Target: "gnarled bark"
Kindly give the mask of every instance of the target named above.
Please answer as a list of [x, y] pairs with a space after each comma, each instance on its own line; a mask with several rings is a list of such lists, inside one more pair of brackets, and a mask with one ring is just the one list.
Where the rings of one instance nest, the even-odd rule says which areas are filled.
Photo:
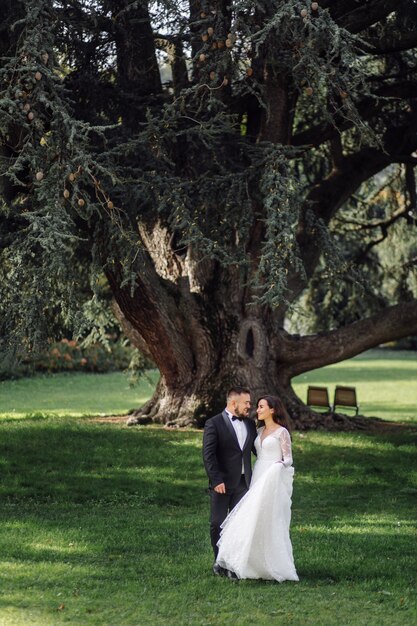
[[[136, 346], [143, 350], [144, 345], [160, 371], [161, 377], [153, 397], [129, 419], [130, 424], [155, 422], [173, 426], [203, 425], [206, 419], [224, 407], [226, 390], [232, 385], [239, 384], [250, 388], [254, 400], [263, 393], [278, 394], [286, 404], [295, 428], [305, 429], [325, 425], [327, 429], [345, 427], [353, 421], [338, 416], [315, 414], [296, 395], [291, 385], [292, 378], [298, 374], [349, 358], [379, 344], [417, 332], [417, 301], [404, 302], [340, 329], [305, 337], [293, 336], [277, 325], [274, 316], [267, 313], [263, 315], [247, 302], [245, 291], [234, 270], [221, 268], [211, 261], [206, 271], [199, 267], [198, 260], [189, 253], [188, 258], [171, 265], [171, 280], [167, 279], [168, 247], [163, 256], [162, 277], [149, 267], [146, 281], [142, 280], [132, 296], [128, 288], [120, 288], [114, 276], [108, 274], [118, 306], [118, 316]], [[159, 249], [152, 252], [161, 255], [164, 244], [163, 230], [159, 229]]]
[[[221, 267], [217, 261], [200, 258], [191, 245], [178, 255], [172, 244], [173, 234], [158, 218], [140, 216], [138, 228], [143, 250], [136, 288], [132, 295], [129, 287], [122, 287], [121, 269], [107, 264], [107, 274], [117, 306], [119, 320], [136, 346], [152, 358], [159, 370], [161, 377], [153, 397], [129, 419], [129, 424], [153, 422], [176, 426], [202, 425], [206, 418], [224, 408], [227, 387], [238, 384], [248, 386], [254, 398], [267, 392], [278, 394], [286, 405], [296, 428], [312, 428], [320, 424], [334, 429], [347, 424], [342, 417], [318, 415], [307, 408], [294, 392], [290, 382], [297, 374], [348, 358], [379, 344], [417, 332], [417, 305], [415, 301], [402, 303], [342, 329], [305, 337], [291, 336], [282, 329], [287, 307], [281, 306], [278, 311], [254, 305], [248, 279], [234, 266]], [[310, 216], [326, 225], [359, 186], [404, 154], [411, 154], [415, 148], [415, 133], [402, 132], [386, 133], [384, 148], [364, 148], [344, 155], [338, 132], [333, 125], [313, 124], [293, 138], [292, 130], [296, 96], [290, 77], [268, 64], [268, 48], [262, 48], [257, 57], [252, 59], [251, 66], [263, 89], [265, 108], [260, 107], [255, 97], [246, 96], [240, 107], [228, 101], [228, 90], [216, 95], [247, 118], [247, 133], [251, 141], [298, 145], [308, 143], [318, 146], [328, 139], [332, 141], [333, 169], [312, 186], [301, 212], [297, 232], [297, 240], [308, 280], [312, 276], [320, 258], [322, 248]], [[230, 30], [229, 5], [221, 0], [209, 14], [201, 2], [190, 0], [190, 40], [194, 67], [194, 80], [198, 80], [201, 66], [197, 60], [202, 43], [202, 35], [212, 28], [216, 39]], [[352, 32], [363, 31], [392, 11], [396, 4], [393, 0], [375, 0], [360, 8], [355, 0], [337, 0], [320, 3], [323, 8], [327, 6], [337, 22]], [[255, 273], [265, 234], [264, 209], [254, 205], [252, 226], [246, 249], [252, 263], [251, 274]], [[415, 98], [415, 88], [403, 83], [382, 85], [378, 95]], [[371, 120], [380, 115], [382, 106], [374, 98], [364, 98], [357, 106], [364, 119]], [[288, 268], [288, 301], [295, 301], [305, 287], [305, 280]], [[148, 87], [153, 94], [160, 93], [160, 86], [151, 82], [141, 91], [146, 95]], [[146, 24], [143, 42], [153, 46]], [[205, 52], [212, 61], [217, 53], [215, 47]], [[339, 130], [349, 129], [353, 122], [344, 120]], [[121, 61], [128, 52], [121, 44], [119, 54]]]

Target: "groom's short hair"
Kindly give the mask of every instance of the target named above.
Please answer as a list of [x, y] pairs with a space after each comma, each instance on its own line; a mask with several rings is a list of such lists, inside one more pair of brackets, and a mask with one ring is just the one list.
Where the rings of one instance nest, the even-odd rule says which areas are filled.
[[230, 388], [227, 394], [227, 401], [228, 401], [234, 396], [239, 396], [242, 394], [249, 394], [250, 396], [250, 390], [247, 388], [239, 386], [235, 386], [231, 388]]

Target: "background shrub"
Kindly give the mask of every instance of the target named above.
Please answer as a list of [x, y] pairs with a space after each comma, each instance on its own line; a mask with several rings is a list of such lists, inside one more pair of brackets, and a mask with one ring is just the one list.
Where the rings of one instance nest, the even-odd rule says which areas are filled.
[[25, 360], [18, 364], [13, 366], [0, 365], [0, 380], [32, 375], [38, 372], [47, 373], [78, 371], [101, 373], [124, 370], [131, 368], [141, 370], [154, 367], [152, 363], [148, 361], [134, 348], [130, 345], [126, 339], [120, 339], [109, 342], [106, 346], [101, 343], [93, 343], [84, 347], [80, 341], [65, 339], [55, 342], [51, 342], [45, 351]]

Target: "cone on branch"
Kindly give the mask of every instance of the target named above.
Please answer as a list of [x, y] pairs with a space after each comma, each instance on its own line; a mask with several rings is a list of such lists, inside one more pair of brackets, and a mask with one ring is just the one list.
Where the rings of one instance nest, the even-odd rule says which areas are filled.
[[[76, 16], [62, 10], [68, 2], [5, 2], [15, 24], [27, 7], [46, 5], [51, 16], [62, 17], [65, 37], [56, 32], [56, 21], [42, 20], [42, 40], [33, 12], [27, 11], [29, 34], [3, 32], [19, 74], [6, 69], [5, 135], [10, 153], [11, 170], [25, 184], [2, 191], [0, 200], [18, 214], [33, 209], [43, 213], [51, 245], [38, 247], [43, 263], [24, 270], [42, 278], [63, 267], [62, 278], [71, 278], [67, 293], [58, 280], [45, 283], [59, 306], [46, 305], [49, 312], [63, 304], [78, 313], [90, 291], [86, 264], [92, 259], [94, 276], [100, 263], [114, 302], [120, 307], [122, 323], [131, 324], [135, 345], [153, 360], [161, 377], [153, 399], [140, 411], [141, 419], [177, 426], [203, 425], [205, 418], [222, 410], [224, 392], [229, 385], [250, 385], [254, 398], [266, 392], [279, 395], [298, 428], [323, 426], [323, 416], [314, 417], [292, 390], [293, 377], [335, 361], [335, 344], [339, 360], [399, 336], [391, 316], [378, 322], [349, 327], [349, 315], [360, 317], [367, 304], [346, 313], [338, 306], [334, 322], [327, 309], [316, 326], [344, 323], [339, 330], [304, 336], [292, 335], [284, 328], [292, 310], [311, 287], [311, 328], [315, 329], [317, 304], [323, 301], [337, 264], [353, 263], [362, 247], [366, 254], [366, 238], [347, 227], [335, 226], [335, 238], [342, 243], [340, 256], [332, 242], [332, 225], [342, 211], [349, 215], [348, 199], [354, 199], [352, 212], [359, 215], [357, 196], [369, 198], [378, 174], [390, 164], [390, 154], [366, 141], [356, 146], [356, 137], [375, 126], [394, 156], [410, 157], [417, 150], [408, 86], [405, 97], [380, 99], [377, 107], [359, 87], [365, 82], [376, 99], [383, 83], [368, 80], [370, 74], [385, 82], [384, 68], [373, 60], [372, 41], [378, 51], [398, 17], [388, 19], [383, 1], [371, 30], [367, 24], [369, 12], [336, 10], [333, 5], [356, 4], [353, 0], [323, 3], [308, 1], [274, 3], [286, 14], [291, 32], [281, 40], [274, 11], [254, 11], [254, 3], [191, 3], [192, 21], [184, 21], [180, 3], [170, 3], [174, 17], [166, 19], [164, 45], [151, 3], [129, 2], [129, 13], [121, 12], [115, 24], [91, 19], [88, 2], [79, 2]], [[114, 55], [113, 72], [103, 72], [102, 55], [92, 53], [89, 63], [84, 63], [79, 45], [79, 27], [92, 45], [104, 35]], [[349, 274], [346, 287], [339, 272], [335, 278], [341, 299], [328, 304], [349, 302], [358, 296]], [[22, 219], [10, 220], [10, 232], [27, 237], [37, 238]], [[161, 80], [162, 44], [172, 66], [170, 80]], [[67, 274], [68, 249], [83, 262], [74, 267], [74, 280]], [[417, 333], [415, 308], [400, 324]], [[370, 44], [368, 56], [356, 50], [355, 33]], [[315, 77], [322, 66], [327, 90], [319, 90]], [[77, 81], [65, 70], [68, 55], [77, 69]], [[25, 312], [25, 290], [15, 290], [23, 298], [18, 310]], [[46, 168], [42, 183], [35, 178], [41, 166]], [[392, 58], [407, 60], [408, 49]], [[53, 82], [48, 71], [53, 66], [58, 70]], [[26, 64], [22, 65], [22, 49], [28, 50]], [[379, 289], [385, 277], [371, 283]], [[94, 130], [103, 119], [106, 129]], [[342, 156], [335, 132], [341, 135]], [[16, 193], [16, 202], [3, 196]], [[367, 206], [363, 218], [373, 217]]]

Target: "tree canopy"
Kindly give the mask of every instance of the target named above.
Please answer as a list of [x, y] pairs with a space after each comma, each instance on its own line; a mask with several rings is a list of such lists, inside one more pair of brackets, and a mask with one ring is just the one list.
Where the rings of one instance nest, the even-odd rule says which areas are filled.
[[297, 427], [313, 425], [315, 421], [291, 389], [292, 376], [354, 355], [366, 349], [417, 332], [416, 234], [417, 94], [417, 4], [416, 0], [227, 1], [33, 0], [2, 2], [0, 82], [0, 199], [1, 349], [9, 354], [36, 349], [65, 326], [82, 335], [92, 323], [104, 326], [99, 300], [110, 292], [119, 321], [136, 346], [153, 359], [162, 374], [156, 394], [137, 418], [179, 424], [200, 423], [223, 403], [228, 384], [250, 385], [256, 395], [267, 391], [281, 394]]

